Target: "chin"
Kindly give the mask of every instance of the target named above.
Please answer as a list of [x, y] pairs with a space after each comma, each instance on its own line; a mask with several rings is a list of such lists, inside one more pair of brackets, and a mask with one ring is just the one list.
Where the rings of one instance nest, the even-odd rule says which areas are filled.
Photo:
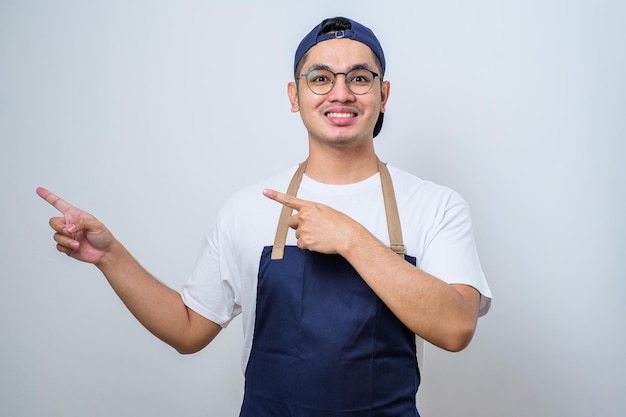
[[343, 131], [344, 132], [338, 132], [328, 133], [317, 135], [312, 135], [312, 137], [316, 138], [319, 142], [336, 146], [343, 146], [350, 145], [366, 140], [362, 135], [347, 132]]
[[317, 140], [322, 143], [334, 146], [339, 147], [351, 145], [358, 142], [358, 138], [353, 137], [339, 136], [340, 137], [334, 136], [336, 137], [323, 137]]

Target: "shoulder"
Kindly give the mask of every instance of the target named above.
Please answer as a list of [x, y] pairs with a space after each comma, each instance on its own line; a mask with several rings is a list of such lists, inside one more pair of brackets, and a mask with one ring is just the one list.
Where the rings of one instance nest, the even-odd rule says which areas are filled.
[[285, 191], [297, 167], [294, 165], [278, 174], [258, 181], [238, 190], [229, 197], [220, 208], [218, 218], [222, 221], [226, 219], [235, 219], [240, 221], [250, 217], [259, 217], [260, 214], [280, 210], [279, 204], [263, 196], [262, 191], [267, 188], [273, 189], [283, 192]]
[[399, 204], [402, 202], [411, 203], [416, 203], [439, 206], [447, 206], [466, 205], [465, 201], [459, 193], [449, 187], [425, 180], [390, 164], [389, 163], [388, 168], [393, 181], [395, 193]]

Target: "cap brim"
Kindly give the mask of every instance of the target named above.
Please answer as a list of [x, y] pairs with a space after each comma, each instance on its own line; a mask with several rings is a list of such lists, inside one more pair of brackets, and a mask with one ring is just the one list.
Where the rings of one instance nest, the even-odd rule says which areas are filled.
[[380, 132], [382, 128], [384, 116], [384, 113], [381, 112], [374, 128], [373, 137], [375, 138]]

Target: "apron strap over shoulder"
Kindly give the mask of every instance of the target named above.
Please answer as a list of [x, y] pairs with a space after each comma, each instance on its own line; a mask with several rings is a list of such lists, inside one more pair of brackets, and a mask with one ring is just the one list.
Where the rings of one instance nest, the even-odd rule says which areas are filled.
[[[284, 251], [288, 229], [287, 219], [292, 215], [293, 210], [285, 205], [283, 205], [280, 216], [271, 255], [271, 260], [279, 259], [283, 259]], [[308, 159], [301, 163], [292, 178], [287, 190], [286, 194], [295, 197], [299, 188], [307, 163]]]
[[391, 248], [394, 252], [402, 257], [404, 257], [406, 250], [403, 240], [401, 225], [394, 189], [391, 177], [386, 165], [377, 158], [379, 172], [383, 193], [384, 202]]
[[[390, 174], [385, 164], [377, 158], [378, 167], [383, 195], [390, 243], [390, 248], [397, 254], [404, 257], [406, 250], [403, 241], [400, 219], [393, 185]], [[283, 205], [280, 216], [271, 255], [271, 260], [276, 260], [283, 259], [284, 251], [288, 229], [287, 221], [294, 210], [284, 205]], [[308, 159], [301, 163], [292, 178], [287, 190], [286, 194], [296, 197], [307, 164]]]

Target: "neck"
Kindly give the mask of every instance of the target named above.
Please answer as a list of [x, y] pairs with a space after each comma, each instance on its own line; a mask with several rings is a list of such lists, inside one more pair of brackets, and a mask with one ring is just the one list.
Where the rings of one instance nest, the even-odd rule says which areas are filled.
[[355, 183], [366, 179], [378, 172], [377, 157], [372, 146], [367, 146], [355, 149], [335, 148], [330, 148], [321, 149], [315, 146], [309, 146], [309, 156], [306, 171], [307, 176], [319, 182], [330, 184], [346, 184]]

